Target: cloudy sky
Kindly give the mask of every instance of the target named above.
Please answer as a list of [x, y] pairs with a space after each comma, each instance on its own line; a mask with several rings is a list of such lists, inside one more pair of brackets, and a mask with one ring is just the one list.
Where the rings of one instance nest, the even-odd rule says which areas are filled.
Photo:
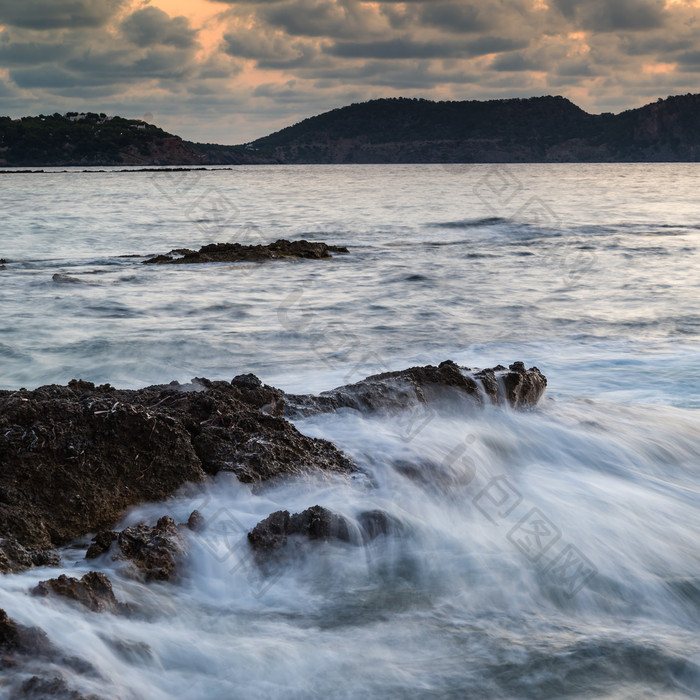
[[618, 111], [673, 94], [700, 91], [700, 0], [420, 0], [368, 2], [349, 0], [0, 0], [0, 114], [13, 116], [70, 111], [101, 111], [133, 117], [150, 116], [162, 127], [190, 139], [224, 143], [242, 143], [319, 112], [370, 98], [401, 95], [443, 99], [477, 99], [562, 94], [591, 112]]

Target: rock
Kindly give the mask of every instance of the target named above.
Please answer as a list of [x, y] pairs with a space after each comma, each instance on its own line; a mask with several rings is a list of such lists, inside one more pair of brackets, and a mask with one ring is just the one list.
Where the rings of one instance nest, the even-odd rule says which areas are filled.
[[[328, 259], [332, 257], [330, 253], [348, 253], [348, 248], [328, 245], [320, 242], [310, 242], [305, 240], [291, 241], [281, 239], [267, 245], [245, 245], [238, 243], [220, 243], [203, 246], [200, 250], [195, 252], [186, 249], [172, 252], [168, 255], [161, 255], [145, 260], [143, 264], [181, 264], [223, 262], [261, 262], [267, 260], [287, 258]], [[180, 258], [172, 255], [180, 253]]]
[[300, 535], [311, 540], [322, 540], [335, 539], [346, 542], [350, 541], [348, 523], [345, 518], [317, 505], [291, 516], [288, 511], [277, 511], [261, 522], [248, 534], [248, 540], [255, 551], [272, 552], [286, 545], [288, 537], [294, 535]]
[[52, 281], [56, 283], [69, 284], [80, 284], [81, 280], [66, 274], [55, 273], [52, 277]]
[[98, 533], [93, 539], [92, 543], [87, 550], [85, 557], [87, 559], [93, 559], [100, 556], [109, 550], [113, 542], [117, 539], [118, 533], [110, 530], [106, 530]]
[[[59, 546], [87, 533], [110, 530], [128, 506], [147, 501], [162, 501], [187, 482], [197, 482], [221, 470], [233, 471], [242, 481], [253, 482], [320, 469], [348, 474], [355, 470], [353, 463], [327, 441], [308, 438], [283, 418], [266, 414], [260, 409], [283, 396], [281, 391], [264, 385], [251, 375], [234, 382], [200, 380], [190, 385], [170, 384], [128, 392], [73, 379], [67, 387], [49, 386], [30, 391], [0, 391], [0, 550], [0, 572], [19, 571], [31, 566], [58, 563], [54, 554], [31, 554]], [[110, 546], [109, 535], [100, 535], [89, 549], [89, 557], [99, 556]]]
[[248, 540], [252, 548], [259, 554], [267, 555], [277, 552], [286, 546], [290, 537], [298, 535], [300, 539], [329, 541], [334, 540], [357, 545], [373, 540], [382, 535], [402, 531], [402, 524], [384, 511], [376, 510], [363, 512], [358, 516], [359, 538], [356, 529], [348, 519], [326, 508], [317, 505], [290, 516], [288, 511], [276, 511], [259, 523], [255, 527], [248, 535]]
[[469, 407], [487, 402], [506, 403], [522, 409], [534, 405], [545, 390], [546, 380], [536, 367], [526, 370], [521, 363], [475, 372], [448, 363], [380, 374], [317, 396], [290, 395], [264, 384], [254, 375], [242, 373], [229, 382], [197, 378], [188, 384], [171, 383], [131, 391], [74, 379], [66, 386], [49, 385], [34, 390], [0, 391], [0, 572], [21, 571], [30, 566], [58, 564], [54, 549], [88, 533], [98, 533], [88, 551], [88, 559], [106, 552], [113, 540], [112, 528], [129, 505], [164, 500], [187, 482], [198, 482], [222, 470], [233, 472], [241, 481], [253, 484], [316, 470], [347, 476], [358, 470], [352, 461], [328, 441], [306, 437], [280, 414], [293, 418], [350, 407], [364, 412], [401, 411], [411, 406], [450, 402]]
[[18, 573], [36, 566], [57, 566], [60, 562], [60, 557], [55, 551], [45, 551], [24, 547], [13, 537], [7, 538], [0, 538], [0, 573]]
[[158, 520], [156, 526], [152, 527], [141, 524], [127, 528], [120, 533], [118, 537], [119, 548], [123, 557], [131, 561], [143, 575], [146, 581], [158, 580], [163, 581], [169, 580], [175, 575], [179, 559], [185, 554], [185, 548], [174, 520], [167, 515]]
[[203, 515], [197, 510], [194, 510], [190, 515], [186, 524], [189, 529], [195, 532], [202, 532], [205, 528], [205, 523]]
[[536, 367], [526, 370], [522, 362], [515, 362], [508, 370], [500, 365], [492, 369], [477, 371], [460, 367], [451, 361], [445, 361], [436, 367], [431, 365], [375, 375], [354, 384], [344, 386], [313, 396], [284, 395], [284, 415], [293, 419], [319, 413], [335, 411], [341, 408], [352, 408], [365, 413], [400, 411], [417, 404], [433, 404], [445, 401], [468, 406], [480, 405], [487, 401], [493, 403], [508, 403], [517, 408], [533, 406], [539, 401], [546, 387], [546, 379]]
[[363, 539], [365, 542], [373, 540], [380, 536], [402, 532], [404, 528], [400, 521], [384, 511], [378, 510], [361, 512], [358, 516], [357, 521], [362, 531]]
[[33, 676], [22, 683], [17, 692], [12, 696], [14, 700], [101, 700], [98, 696], [92, 695], [86, 696], [72, 689], [63, 678], [56, 676], [50, 679]]
[[39, 628], [20, 625], [11, 619], [4, 610], [0, 609], [0, 654], [30, 654], [34, 656], [43, 656], [52, 655], [55, 650], [45, 633]]
[[101, 612], [108, 611], [114, 613], [123, 612], [127, 607], [119, 603], [114, 595], [111, 582], [105, 574], [98, 572], [88, 572], [80, 580], [64, 575], [45, 581], [41, 581], [32, 591], [33, 595], [46, 596], [53, 594], [60, 595], [77, 602], [94, 612]]
[[509, 372], [503, 374], [503, 380], [506, 391], [506, 399], [512, 406], [518, 408], [534, 406], [542, 396], [547, 386], [547, 380], [537, 367], [527, 370], [522, 362], [515, 362], [509, 366]]

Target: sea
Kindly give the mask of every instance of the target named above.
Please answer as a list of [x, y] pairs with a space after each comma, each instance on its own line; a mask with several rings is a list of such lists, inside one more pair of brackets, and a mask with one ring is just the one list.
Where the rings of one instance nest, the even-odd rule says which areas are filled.
[[[432, 165], [244, 166], [187, 171], [81, 168], [0, 175], [0, 389], [32, 388], [77, 378], [127, 389], [200, 377], [223, 381], [250, 371], [266, 383], [294, 393], [320, 392], [382, 372], [450, 360], [474, 369], [521, 361], [547, 375], [548, 391], [533, 411], [494, 406], [363, 415], [349, 409], [295, 421], [300, 432], [333, 441], [363, 469], [353, 479], [317, 473], [252, 488], [223, 473], [199, 486], [187, 486], [166, 502], [140, 505], [127, 511], [117, 528], [170, 515], [180, 523], [198, 508], [208, 528], [187, 535], [189, 551], [180, 580], [146, 585], [130, 579], [118, 561], [83, 559], [88, 536], [62, 550], [62, 566], [0, 577], [0, 607], [21, 624], [39, 626], [66, 655], [87, 663], [40, 659], [0, 672], [0, 698], [28, 676], [61, 677], [76, 692], [105, 699], [353, 698], [699, 698], [700, 692], [700, 171], [697, 164], [436, 164]], [[319, 543], [267, 575], [251, 560], [246, 533], [274, 510], [300, 511], [317, 504], [352, 518], [367, 510], [385, 510], [403, 524], [401, 530], [365, 544]], [[285, 260], [261, 264], [143, 265], [145, 257], [215, 242], [269, 243], [281, 238], [320, 241], [349, 248], [329, 260]], [[62, 599], [30, 596], [37, 582], [63, 573], [78, 577], [97, 567], [111, 577], [117, 598], [139, 611], [131, 616], [96, 614]]]

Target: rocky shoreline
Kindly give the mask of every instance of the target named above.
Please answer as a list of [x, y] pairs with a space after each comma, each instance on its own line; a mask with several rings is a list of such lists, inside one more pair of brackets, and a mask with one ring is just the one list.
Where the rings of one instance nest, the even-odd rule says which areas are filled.
[[[0, 391], [0, 573], [18, 573], [34, 567], [61, 565], [56, 549], [90, 533], [96, 533], [84, 556], [99, 568], [100, 561], [122, 561], [127, 576], [143, 582], [176, 580], [187, 555], [189, 534], [206, 531], [207, 524], [197, 510], [180, 526], [166, 514], [154, 525], [139, 523], [118, 532], [112, 529], [129, 505], [165, 500], [188, 482], [200, 482], [221, 471], [233, 472], [240, 481], [260, 486], [264, 482], [312, 472], [350, 476], [358, 471], [357, 465], [330, 442], [305, 436], [289, 420], [340, 409], [392, 415], [421, 405], [438, 407], [443, 403], [470, 411], [489, 402], [525, 410], [537, 404], [548, 383], [536, 366], [528, 370], [521, 362], [473, 372], [448, 360], [436, 366], [417, 367], [371, 376], [360, 382], [317, 395], [292, 395], [264, 384], [253, 374], [235, 376], [230, 382], [195, 378], [188, 384], [171, 383], [130, 391], [73, 379], [67, 386], [49, 385], [34, 390]], [[382, 535], [401, 532], [404, 525], [383, 511], [367, 510], [351, 520], [317, 504], [297, 514], [275, 511], [247, 533], [252, 556], [263, 576], [290, 554], [303, 554], [316, 541], [328, 541], [360, 546]], [[91, 571], [79, 579], [64, 575], [41, 581], [30, 593], [43, 597], [59, 596], [94, 613], [134, 614], [131, 604], [116, 600], [109, 578], [101, 571]], [[21, 667], [36, 659], [50, 659], [85, 674], [81, 659], [66, 658], [39, 628], [21, 626], [0, 609], [0, 669]], [[60, 678], [30, 677], [23, 682], [13, 697], [82, 697]]]
[[317, 395], [292, 395], [262, 383], [255, 375], [239, 375], [229, 382], [194, 378], [190, 384], [157, 385], [130, 391], [73, 379], [67, 386], [48, 385], [32, 391], [0, 391], [0, 560], [2, 573], [57, 563], [53, 550], [83, 535], [111, 528], [129, 505], [164, 500], [187, 482], [198, 482], [221, 471], [233, 472], [240, 481], [253, 484], [315, 470], [348, 475], [357, 470], [353, 461], [328, 441], [306, 437], [289, 420], [348, 407], [364, 413], [400, 411], [415, 405], [447, 402], [467, 406], [503, 402], [520, 409], [536, 405], [546, 388], [546, 379], [537, 368], [526, 369], [522, 362], [478, 371], [466, 370], [447, 360], [438, 366], [417, 367], [378, 375]]

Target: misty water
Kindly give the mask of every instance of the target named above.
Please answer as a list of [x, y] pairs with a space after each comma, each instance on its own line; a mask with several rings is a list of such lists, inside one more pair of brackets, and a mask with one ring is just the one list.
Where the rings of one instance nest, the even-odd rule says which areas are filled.
[[[188, 534], [189, 553], [178, 582], [145, 585], [131, 580], [119, 561], [83, 559], [89, 536], [62, 551], [62, 566], [0, 577], [0, 605], [16, 622], [41, 627], [58, 647], [88, 666], [36, 660], [0, 679], [0, 696], [30, 675], [61, 676], [80, 692], [127, 700], [145, 698], [672, 698], [700, 696], [700, 226], [696, 164], [616, 165], [263, 166], [180, 173], [55, 172], [1, 175], [0, 273], [0, 388], [15, 389], [81, 379], [128, 388], [197, 377], [226, 380], [247, 371], [288, 392], [318, 392], [380, 372], [450, 359], [475, 369], [521, 360], [548, 376], [548, 391], [535, 411], [516, 411], [503, 407], [425, 410], [371, 418], [348, 409], [295, 422], [302, 433], [331, 440], [355, 460], [365, 473], [350, 479], [316, 473], [254, 489], [224, 473], [163, 503], [135, 506], [116, 528], [169, 515], [182, 523], [195, 507], [204, 514], [207, 530]], [[361, 546], [324, 542], [265, 576], [249, 557], [245, 533], [274, 510], [298, 512], [317, 503], [353, 519], [364, 510], [383, 509], [402, 522], [402, 531]], [[144, 256], [221, 241], [268, 243], [280, 238], [317, 240], [350, 248], [332, 260], [144, 267]], [[94, 614], [63, 599], [31, 597], [36, 582], [65, 573], [78, 577], [92, 569], [109, 574], [119, 600], [133, 604], [135, 615]]]

